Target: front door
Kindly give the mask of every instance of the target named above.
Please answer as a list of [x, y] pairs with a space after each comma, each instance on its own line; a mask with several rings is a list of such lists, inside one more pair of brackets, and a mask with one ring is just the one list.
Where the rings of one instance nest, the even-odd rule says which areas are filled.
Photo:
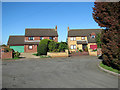
[[87, 48], [87, 44], [82, 44], [82, 48], [85, 52], [85, 48]]

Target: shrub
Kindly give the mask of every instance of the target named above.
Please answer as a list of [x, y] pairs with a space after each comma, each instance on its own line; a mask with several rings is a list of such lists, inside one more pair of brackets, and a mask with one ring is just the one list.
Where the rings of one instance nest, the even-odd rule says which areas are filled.
[[83, 52], [83, 50], [81, 49], [78, 51]]
[[59, 51], [65, 51], [65, 49], [68, 49], [68, 46], [66, 42], [63, 42], [59, 43]]
[[60, 50], [58, 50], [58, 46], [57, 42], [53, 41], [50, 41], [48, 45], [49, 52], [56, 52]]
[[44, 40], [41, 40], [37, 48], [37, 54], [40, 55], [47, 55], [48, 47], [48, 43], [51, 41], [47, 39], [42, 39]]
[[14, 58], [17, 57], [17, 59], [20, 55], [21, 54], [17, 51], [18, 52], [13, 52]]
[[86, 46], [85, 51], [88, 52], [88, 47], [87, 48]]

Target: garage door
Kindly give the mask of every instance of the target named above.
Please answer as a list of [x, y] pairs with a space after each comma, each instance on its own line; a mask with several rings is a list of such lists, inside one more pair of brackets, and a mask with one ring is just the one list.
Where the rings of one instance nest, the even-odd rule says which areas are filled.
[[15, 51], [19, 51], [17, 52], [23, 53], [24, 51], [24, 46], [11, 46], [9, 47]]

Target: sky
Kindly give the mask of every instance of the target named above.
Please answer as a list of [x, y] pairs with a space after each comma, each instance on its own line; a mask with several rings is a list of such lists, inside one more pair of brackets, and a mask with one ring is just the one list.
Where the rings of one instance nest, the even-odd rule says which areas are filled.
[[63, 41], [66, 41], [67, 35], [67, 27], [69, 26], [70, 29], [93, 29], [100, 28], [96, 22], [94, 20], [92, 16], [92, 11], [93, 13], [92, 7], [94, 7], [94, 2], [3, 2], [2, 5], [2, 44], [7, 44], [7, 42], [10, 34], [11, 35], [24, 35], [25, 33], [25, 28], [55, 28], [56, 24], [58, 28], [59, 29], [57, 29], [59, 37], [58, 36], [58, 40], [59, 42]]

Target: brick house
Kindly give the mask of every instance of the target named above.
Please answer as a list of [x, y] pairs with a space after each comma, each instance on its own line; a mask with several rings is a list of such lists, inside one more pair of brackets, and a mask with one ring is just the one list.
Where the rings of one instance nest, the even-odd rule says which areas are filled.
[[40, 40], [45, 39], [50, 39], [55, 41], [58, 42], [57, 25], [55, 29], [25, 29], [25, 39], [24, 43], [25, 41], [24, 46], [24, 52], [37, 52], [37, 47], [40, 41]]
[[72, 29], [70, 30], [68, 26], [68, 38], [67, 36], [69, 50], [70, 52], [75, 51], [78, 49], [79, 51], [80, 49], [84, 51], [86, 47], [87, 48], [88, 48], [89, 53], [91, 49], [97, 49], [96, 39], [95, 41], [95, 39], [97, 34], [98, 34], [99, 32], [100, 34], [102, 29]]
[[49, 29], [35, 28], [26, 28], [25, 31], [25, 36], [10, 36], [8, 41], [8, 45], [9, 45], [11, 49], [12, 47], [15, 51], [26, 52], [37, 52], [37, 47], [39, 44], [40, 40], [45, 39], [50, 39], [55, 41], [58, 42], [58, 38], [57, 27], [56, 25], [55, 29]]

